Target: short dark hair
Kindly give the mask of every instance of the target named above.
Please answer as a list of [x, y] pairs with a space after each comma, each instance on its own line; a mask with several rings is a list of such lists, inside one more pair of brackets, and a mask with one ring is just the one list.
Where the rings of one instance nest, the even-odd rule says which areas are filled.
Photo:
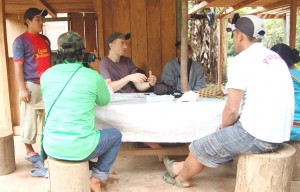
[[25, 24], [28, 28], [28, 26], [26, 22], [26, 21], [28, 18], [31, 22], [35, 16], [42, 16], [44, 18], [47, 14], [48, 16], [48, 11], [45, 9], [43, 9], [41, 10], [34, 7], [30, 7], [32, 8], [27, 9], [24, 14], [24, 26]]
[[83, 59], [83, 50], [85, 49], [79, 49], [81, 50], [77, 50], [73, 52], [58, 52], [54, 62], [56, 64], [61, 64], [65, 62], [63, 61], [67, 61], [71, 63], [75, 63], [77, 61], [82, 61]]
[[285, 44], [277, 44], [272, 47], [271, 46], [271, 50], [279, 54], [280, 57], [285, 61], [289, 68], [293, 66], [294, 64], [299, 62], [300, 60], [299, 51], [295, 49], [293, 49], [289, 46]]

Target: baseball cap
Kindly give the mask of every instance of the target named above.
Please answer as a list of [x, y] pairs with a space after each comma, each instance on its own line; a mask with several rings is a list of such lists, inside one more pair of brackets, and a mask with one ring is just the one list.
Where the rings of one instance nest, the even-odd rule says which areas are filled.
[[46, 17], [44, 16], [48, 15], [48, 11], [46, 9], [40, 10], [36, 8], [30, 8], [26, 10], [24, 14], [24, 21], [26, 21], [26, 19], [29, 19], [35, 16], [41, 16]]
[[57, 43], [58, 45], [58, 50], [64, 53], [69, 53], [74, 52], [76, 51], [84, 48], [84, 44], [83, 40], [79, 34], [75, 32], [66, 32], [59, 36]]
[[231, 25], [230, 26], [226, 28], [227, 32], [231, 32], [237, 29], [238, 30], [247, 35], [251, 37], [253, 37], [257, 39], [263, 39], [265, 32], [265, 25], [262, 19], [254, 15], [247, 15], [238, 19], [236, 23]]
[[115, 40], [121, 38], [127, 40], [131, 38], [131, 34], [129, 33], [124, 34], [119, 32], [115, 32], [111, 34], [108, 38], [106, 44], [107, 42], [107, 46]]

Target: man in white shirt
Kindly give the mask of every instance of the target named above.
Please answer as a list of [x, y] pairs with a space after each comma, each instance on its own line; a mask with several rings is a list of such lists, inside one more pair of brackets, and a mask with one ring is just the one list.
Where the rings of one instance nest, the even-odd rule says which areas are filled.
[[163, 180], [168, 183], [181, 187], [189, 187], [191, 184], [189, 180], [202, 171], [204, 167], [217, 167], [221, 164], [231, 160], [240, 154], [247, 153], [258, 153], [271, 152], [277, 149], [283, 141], [288, 141], [292, 125], [294, 108], [293, 84], [287, 67], [283, 60], [275, 53], [266, 48], [260, 43], [265, 33], [265, 26], [262, 20], [256, 16], [250, 15], [239, 18], [238, 21], [227, 28], [228, 33], [232, 31], [234, 47], [238, 55], [233, 58], [229, 66], [227, 88], [229, 92], [226, 104], [223, 111], [222, 122], [218, 131], [191, 143], [189, 147], [190, 153], [185, 162], [174, 162], [165, 157], [164, 162], [167, 170], [163, 176]]

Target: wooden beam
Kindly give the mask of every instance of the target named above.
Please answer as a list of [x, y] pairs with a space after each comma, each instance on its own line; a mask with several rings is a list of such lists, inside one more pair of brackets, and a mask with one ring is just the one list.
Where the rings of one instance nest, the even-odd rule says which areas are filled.
[[102, 12], [103, 7], [102, 0], [94, 0], [95, 6], [96, 4], [95, 9], [97, 16], [97, 29], [98, 47], [98, 51], [100, 55], [99, 55], [102, 59], [105, 55], [105, 47], [104, 36], [103, 15], [103, 10]]
[[228, 14], [235, 11], [240, 9], [241, 8], [246, 7], [250, 4], [259, 0], [246, 0], [241, 2], [240, 2], [232, 7], [227, 9], [224, 14]]
[[216, 14], [221, 15], [228, 9], [228, 7], [224, 7]]
[[260, 7], [249, 12], [248, 14], [257, 14], [262, 13], [268, 10], [272, 10], [275, 9], [283, 7], [281, 6], [286, 6], [287, 4], [287, 2], [286, 1], [283, 1], [279, 2], [273, 3], [263, 6], [264, 7]]
[[290, 46], [291, 48], [295, 48], [296, 42], [296, 30], [297, 14], [297, 0], [290, 0], [290, 29], [290, 39], [289, 37], [290, 41]]
[[120, 156], [133, 156], [131, 155], [138, 156], [149, 156], [154, 155], [152, 156], [173, 155], [188, 155], [189, 151], [187, 146], [183, 146], [185, 147], [167, 147], [155, 149], [153, 148], [135, 148], [121, 149], [118, 154]]
[[33, 0], [34, 2], [37, 6], [38, 7], [41, 9], [47, 9], [48, 13], [51, 17], [57, 17], [57, 13], [43, 0]]
[[283, 19], [286, 17], [284, 15], [280, 14], [258, 14], [257, 16], [261, 18], [262, 19]]
[[207, 1], [202, 1], [202, 2], [196, 5], [191, 9], [188, 11], [188, 15], [192, 14], [200, 10], [206, 8], [204, 7], [208, 7], [208, 5], [214, 1], [216, 0], [205, 0]]
[[7, 37], [6, 30], [6, 25], [5, 4], [5, 0], [0, 0], [0, 53], [0, 104], [0, 129], [3, 130], [11, 130], [12, 132], [12, 120], [11, 105], [9, 88], [8, 67], [9, 60], [8, 59]]

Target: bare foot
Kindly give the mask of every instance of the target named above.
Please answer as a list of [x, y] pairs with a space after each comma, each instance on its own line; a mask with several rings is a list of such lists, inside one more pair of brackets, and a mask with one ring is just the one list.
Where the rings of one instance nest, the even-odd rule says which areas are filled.
[[181, 180], [179, 176], [178, 176], [174, 179], [183, 185], [187, 187], [190, 187], [191, 186], [191, 182], [187, 181], [185, 181]]
[[90, 184], [91, 192], [101, 192], [101, 187], [100, 180], [94, 177], [91, 177], [90, 180]]
[[177, 175], [179, 175], [179, 174], [183, 168], [184, 162], [173, 162], [172, 166], [173, 166], [174, 173]]

